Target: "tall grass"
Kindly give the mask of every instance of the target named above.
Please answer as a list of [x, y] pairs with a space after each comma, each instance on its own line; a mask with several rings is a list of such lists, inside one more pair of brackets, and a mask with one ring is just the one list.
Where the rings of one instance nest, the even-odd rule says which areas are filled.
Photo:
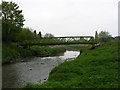
[[62, 52], [65, 52], [67, 50], [63, 47], [58, 47], [52, 48], [45, 46], [40, 46], [42, 47], [38, 46], [32, 46], [31, 49], [35, 54], [37, 56], [51, 56], [58, 55]]
[[17, 58], [23, 58], [21, 57], [25, 58], [23, 57], [34, 56], [41, 56], [39, 57], [46, 56], [52, 56], [57, 55], [65, 51], [66, 49], [62, 47], [51, 48], [46, 46], [45, 47], [43, 46], [34, 46], [26, 49], [17, 47], [15, 44], [11, 43], [3, 43], [2, 56], [2, 63], [5, 64], [3, 63], [8, 63], [12, 61], [13, 62], [15, 62]]

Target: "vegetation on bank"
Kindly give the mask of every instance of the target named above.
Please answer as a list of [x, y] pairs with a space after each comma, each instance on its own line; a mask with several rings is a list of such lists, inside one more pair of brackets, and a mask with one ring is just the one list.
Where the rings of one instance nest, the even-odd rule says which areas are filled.
[[[24, 88], [117, 88], [119, 80], [118, 75], [118, 65], [119, 61], [118, 54], [118, 50], [117, 43], [115, 42], [110, 42], [112, 43], [107, 43], [102, 46], [95, 48], [97, 49], [91, 50], [86, 50], [83, 48], [82, 54], [76, 59], [72, 61], [62, 63], [51, 71], [50, 76], [47, 82], [41, 85], [35, 84], [29, 84]], [[32, 43], [31, 41], [36, 40], [36, 42], [38, 42], [37, 40], [43, 41], [45, 43], [49, 43], [49, 39], [43, 40], [41, 36], [42, 36], [40, 31], [38, 35], [35, 30], [33, 33], [32, 30], [28, 28], [23, 28], [25, 19], [24, 20], [24, 15], [22, 14], [22, 10], [19, 10], [19, 6], [11, 1], [11, 2], [2, 1], [2, 41], [4, 42], [2, 46], [2, 63], [7, 63], [12, 61], [13, 62], [18, 58], [30, 56], [48, 56], [55, 55], [58, 53], [65, 51], [65, 48], [61, 47], [57, 47], [53, 48], [47, 47], [41, 46], [43, 47], [34, 46], [26, 49], [18, 47], [15, 43], [19, 43], [29, 41]], [[100, 40], [102, 42], [107, 42], [115, 39], [106, 31], [102, 31], [98, 34], [96, 31], [95, 38], [96, 40]], [[54, 35], [48, 34], [46, 34], [45, 37], [54, 37]], [[79, 50], [79, 46], [75, 48]], [[55, 41], [51, 39], [54, 44]], [[69, 47], [66, 48], [69, 49]]]
[[118, 71], [119, 66], [118, 66], [120, 58], [118, 56], [118, 43], [116, 42], [108, 42], [101, 46], [96, 48], [93, 50], [84, 50], [80, 56], [74, 60], [73, 61], [65, 62], [54, 68], [51, 72], [47, 82], [43, 83], [42, 85], [34, 84], [28, 84], [23, 88], [118, 88], [119, 84]]
[[83, 50], [88, 49], [89, 49], [93, 46], [92, 45], [80, 44], [76, 44], [78, 45], [75, 44], [73, 45], [66, 45], [63, 47], [67, 50], [68, 50], [72, 51], [70, 50], [75, 51], [80, 51], [81, 54], [83, 51]]
[[62, 47], [59, 47], [51, 48], [47, 46], [33, 46], [29, 48], [24, 49], [24, 48], [17, 47], [15, 44], [11, 43], [3, 43], [2, 50], [3, 48], [2, 55], [2, 61], [3, 65], [5, 63], [15, 62], [16, 60], [16, 59], [24, 57], [33, 56], [42, 56], [40, 57], [47, 56], [52, 56], [57, 55], [64, 52], [66, 49]]
[[8, 63], [15, 62], [17, 59], [22, 58], [28, 57], [31, 56], [48, 57], [46, 56], [56, 56], [61, 54], [67, 50], [79, 50], [77, 51], [84, 49], [86, 47], [87, 49], [91, 47], [91, 45], [86, 46], [88, 47], [84, 46], [79, 47], [81, 46], [79, 45], [71, 45], [63, 46], [65, 45], [61, 46], [32, 46], [29, 48], [28, 48], [16, 47], [18, 46], [14, 43], [3, 43], [2, 46], [2, 62], [3, 64]]

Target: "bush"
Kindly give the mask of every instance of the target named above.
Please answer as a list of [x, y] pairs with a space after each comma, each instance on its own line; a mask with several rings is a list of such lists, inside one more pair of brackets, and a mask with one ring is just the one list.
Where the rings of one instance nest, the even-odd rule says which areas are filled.
[[11, 61], [9, 60], [14, 60], [19, 57], [20, 57], [19, 51], [18, 53], [15, 49], [13, 49], [10, 47], [11, 45], [10, 46], [3, 44], [2, 53], [2, 63], [7, 63]]
[[112, 40], [112, 36], [108, 33], [110, 32], [105, 31], [101, 31], [99, 34], [100, 41], [103, 42], [110, 42], [108, 41]]

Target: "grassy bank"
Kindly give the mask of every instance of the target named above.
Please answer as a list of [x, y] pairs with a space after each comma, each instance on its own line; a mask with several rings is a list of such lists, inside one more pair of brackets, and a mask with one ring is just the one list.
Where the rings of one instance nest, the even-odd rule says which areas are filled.
[[11, 62], [9, 61], [15, 62], [16, 59], [19, 58], [31, 56], [42, 56], [40, 57], [47, 56], [52, 56], [57, 55], [65, 51], [66, 49], [62, 47], [58, 47], [52, 48], [45, 46], [46, 47], [42, 46], [41, 47], [39, 46], [33, 46], [28, 49], [26, 49], [20, 48], [15, 45], [11, 43], [3, 43], [2, 48], [2, 62], [3, 64], [7, 63]]
[[107, 43], [93, 50], [84, 50], [80, 56], [76, 59], [72, 61], [66, 62], [63, 63], [58, 66], [51, 71], [48, 81], [41, 85], [35, 84], [29, 84], [24, 88], [118, 88], [119, 83], [118, 72], [118, 65], [120, 58], [118, 58], [118, 43], [116, 42], [109, 42], [111, 43]]

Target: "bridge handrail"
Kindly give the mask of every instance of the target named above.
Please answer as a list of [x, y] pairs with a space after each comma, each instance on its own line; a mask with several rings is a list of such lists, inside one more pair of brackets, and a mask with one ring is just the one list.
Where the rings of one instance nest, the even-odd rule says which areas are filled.
[[64, 36], [66, 37], [62, 36], [64, 37], [42, 37], [45, 38], [95, 38], [92, 36]]

